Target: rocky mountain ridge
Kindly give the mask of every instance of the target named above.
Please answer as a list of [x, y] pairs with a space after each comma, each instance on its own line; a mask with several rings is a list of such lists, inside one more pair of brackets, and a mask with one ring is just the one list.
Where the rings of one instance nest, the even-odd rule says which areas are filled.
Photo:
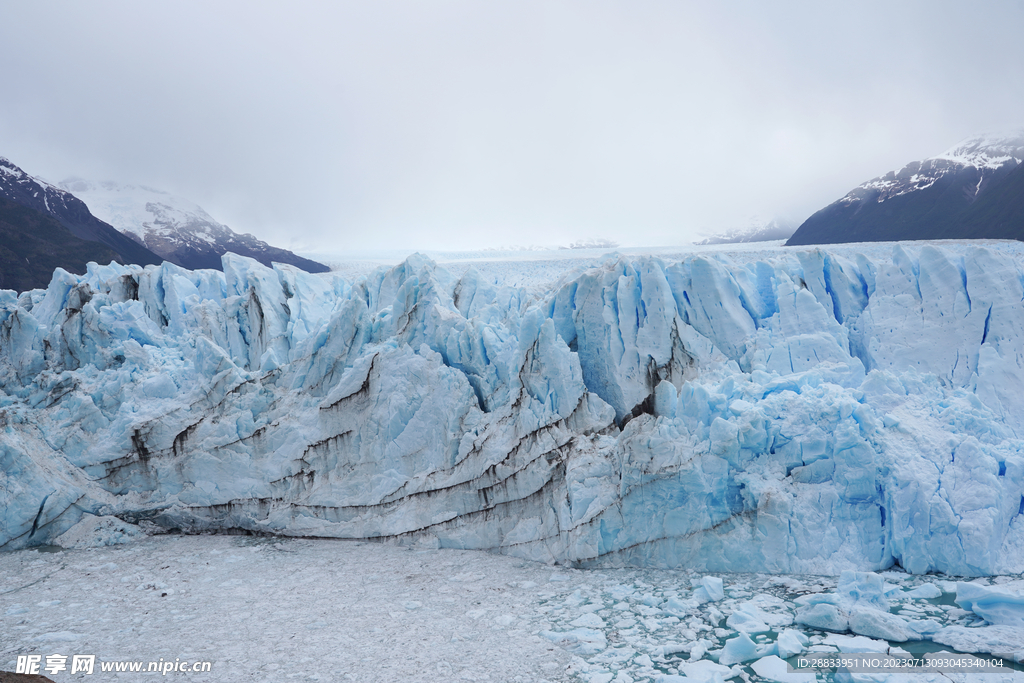
[[848, 242], [935, 239], [1024, 239], [1024, 173], [1020, 170], [1024, 155], [1024, 131], [1002, 136], [978, 136], [965, 140], [943, 153], [928, 159], [917, 161], [861, 184], [836, 201], [808, 218], [790, 238], [788, 245], [826, 244]]
[[253, 258], [269, 267], [272, 262], [286, 263], [314, 273], [330, 270], [326, 266], [271, 245], [250, 234], [239, 234], [214, 219], [200, 206], [186, 199], [152, 188], [108, 182], [89, 182], [75, 177], [61, 182], [60, 187], [83, 199], [94, 213], [126, 235], [165, 259], [188, 269], [221, 268], [221, 255], [230, 252]]
[[70, 192], [29, 174], [4, 157], [0, 157], [0, 198], [4, 198], [55, 219], [76, 237], [82, 240], [101, 243], [116, 252], [121, 263], [132, 263], [141, 265], [158, 264], [164, 260], [141, 244], [130, 239], [92, 214], [86, 204]]

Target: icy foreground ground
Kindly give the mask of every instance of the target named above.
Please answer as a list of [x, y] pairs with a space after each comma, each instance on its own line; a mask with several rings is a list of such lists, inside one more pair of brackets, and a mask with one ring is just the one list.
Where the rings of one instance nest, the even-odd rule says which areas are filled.
[[[955, 603], [964, 594], [995, 596], [1023, 587], [1002, 577], [958, 584], [894, 572], [826, 577], [741, 574], [718, 577], [683, 571], [638, 569], [577, 570], [477, 552], [412, 548], [339, 540], [222, 536], [159, 536], [128, 545], [61, 552], [20, 551], [0, 554], [0, 670], [15, 670], [18, 655], [91, 654], [98, 658], [94, 675], [55, 673], [52, 680], [164, 680], [159, 674], [102, 673], [101, 663], [176, 661], [212, 663], [209, 673], [170, 674], [177, 681], [358, 681], [362, 683], [435, 683], [441, 681], [633, 683], [814, 682], [784, 672], [783, 658], [810, 652], [859, 653], [950, 651], [963, 642], [978, 650], [1007, 648], [1007, 638], [1024, 629], [985, 625], [977, 614]], [[873, 614], [874, 629], [885, 620], [932, 632], [935, 643], [827, 633], [801, 623], [815, 606], [835, 603], [851, 614]], [[824, 675], [819, 679], [868, 683], [1023, 683], [1024, 671], [995, 674], [856, 674], [846, 677]], [[980, 600], [991, 608], [1004, 603]]]
[[974, 576], [1024, 571], [1024, 262], [1016, 247], [914, 244], [888, 248], [708, 253], [673, 259], [633, 256], [609, 257], [592, 269], [571, 271], [548, 287], [510, 287], [472, 267], [457, 275], [421, 256], [350, 282], [226, 255], [223, 272], [162, 267], [94, 267], [82, 277], [58, 271], [47, 291], [0, 292], [0, 548], [13, 549], [46, 543], [89, 545], [139, 533], [116, 520], [194, 531], [236, 528], [295, 536], [386, 538], [444, 548], [489, 549], [523, 558], [582, 566], [626, 564], [717, 571], [837, 574], [844, 569], [879, 570], [898, 564], [910, 572]]
[[139, 543], [102, 550], [55, 553], [19, 552], [0, 555], [0, 670], [14, 671], [18, 654], [95, 654], [95, 675], [58, 673], [53, 680], [148, 680], [161, 675], [101, 673], [98, 662], [175, 660], [213, 662], [209, 673], [171, 673], [166, 677], [199, 681], [357, 681], [361, 683], [464, 681], [566, 681], [571, 654], [535, 633], [548, 624], [540, 610], [543, 598], [568, 584], [547, 582], [554, 572], [548, 567], [510, 558], [469, 551], [416, 551], [359, 542], [221, 537], [157, 537]]

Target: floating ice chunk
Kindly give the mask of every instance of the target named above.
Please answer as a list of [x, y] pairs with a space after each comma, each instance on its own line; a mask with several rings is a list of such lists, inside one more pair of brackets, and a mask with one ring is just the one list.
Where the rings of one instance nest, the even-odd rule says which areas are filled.
[[790, 629], [785, 629], [778, 637], [776, 641], [778, 656], [783, 659], [787, 659], [792, 656], [802, 653], [809, 644], [809, 638], [804, 634], [798, 631]]
[[702, 578], [702, 585], [708, 597], [712, 601], [722, 600], [724, 597], [724, 587], [722, 578], [711, 576], [706, 576]]
[[848, 631], [849, 621], [846, 613], [839, 609], [836, 605], [820, 602], [796, 609], [795, 622], [823, 630], [842, 632]]
[[662, 599], [652, 594], [646, 594], [641, 598], [640, 602], [643, 604], [653, 608], [658, 608], [662, 603]]
[[876, 640], [861, 636], [848, 636], [836, 634], [831, 634], [825, 639], [824, 643], [833, 645], [838, 648], [840, 652], [847, 653], [886, 653], [889, 647], [887, 642]]
[[734, 630], [748, 634], [765, 632], [769, 630], [769, 626], [763, 621], [764, 616], [763, 612], [753, 603], [748, 602], [740, 605], [727, 619], [727, 625]]
[[658, 656], [667, 657], [672, 655], [691, 651], [694, 644], [690, 643], [670, 642], [654, 649], [652, 653]]
[[758, 617], [767, 624], [773, 630], [777, 632], [783, 628], [793, 624], [793, 617], [789, 606], [781, 599], [768, 594], [760, 594], [753, 597], [749, 602], [758, 607]]
[[683, 616], [689, 613], [690, 605], [674, 596], [669, 598], [661, 608], [665, 611], [676, 616]]
[[603, 629], [606, 625], [603, 619], [591, 612], [583, 615], [570, 622], [571, 626], [599, 629]]
[[730, 667], [715, 663], [709, 660], [703, 659], [698, 661], [684, 662], [679, 665], [679, 669], [686, 676], [686, 680], [692, 683], [721, 683], [725, 680], [733, 677], [733, 673]]
[[862, 607], [856, 607], [850, 611], [849, 620], [849, 629], [857, 634], [891, 641], [902, 642], [915, 637], [916, 633], [908, 628], [907, 620], [900, 616], [886, 611]]
[[942, 590], [934, 584], [926, 583], [904, 592], [897, 597], [916, 599], [933, 599], [942, 596]]
[[836, 593], [842, 598], [843, 602], [869, 606], [879, 609], [889, 610], [888, 596], [895, 594], [900, 589], [887, 583], [877, 574], [870, 572], [858, 572], [850, 570], [844, 570], [840, 575], [837, 586]]
[[719, 656], [719, 664], [726, 665], [738, 664], [758, 658], [761, 654], [758, 645], [751, 640], [747, 634], [741, 632], [738, 637], [726, 641], [724, 646]]
[[[991, 624], [1011, 626], [1024, 629], [1024, 591], [1016, 590], [1002, 586], [985, 586], [981, 584], [960, 582], [957, 586], [956, 602], [964, 609], [972, 611], [980, 616]], [[1018, 582], [1017, 586], [1024, 586]]]
[[825, 604], [838, 605], [840, 601], [839, 596], [833, 593], [810, 593], [796, 598], [794, 602], [798, 607], [815, 605], [820, 604]]
[[569, 651], [579, 655], [591, 655], [603, 651], [607, 646], [607, 639], [603, 632], [595, 629], [585, 628], [578, 628], [565, 632], [541, 631], [538, 635]]
[[960, 626], [948, 626], [935, 633], [931, 638], [934, 642], [952, 647], [955, 651], [973, 653], [988, 653], [1008, 656], [1019, 662], [1024, 662], [1024, 629], [1011, 626], [996, 625], [971, 628]]
[[917, 620], [907, 620], [906, 625], [909, 632], [913, 634], [909, 639], [927, 639], [930, 635], [935, 633], [942, 628], [942, 624], [932, 619], [921, 619]]
[[858, 634], [901, 642], [916, 637], [918, 633], [908, 628], [906, 619], [888, 612], [889, 597], [898, 594], [899, 588], [885, 582], [882, 577], [874, 573], [845, 570], [841, 573], [835, 593], [806, 595], [797, 599], [795, 622], [822, 629], [839, 632], [851, 630]]
[[778, 656], [772, 655], [759, 659], [750, 666], [760, 677], [780, 683], [811, 683], [816, 680], [816, 674], [812, 672], [789, 672], [787, 663]]
[[128, 543], [147, 537], [146, 533], [136, 526], [125, 522], [113, 516], [105, 516], [85, 515], [81, 520], [53, 541], [54, 544], [65, 548], [82, 548], [108, 546]]

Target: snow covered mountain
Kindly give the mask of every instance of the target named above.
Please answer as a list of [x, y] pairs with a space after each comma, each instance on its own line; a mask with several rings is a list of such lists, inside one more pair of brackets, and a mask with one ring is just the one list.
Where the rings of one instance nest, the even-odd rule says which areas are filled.
[[617, 242], [603, 238], [595, 238], [591, 237], [586, 239], [578, 240], [569, 244], [567, 249], [613, 249], [619, 246]]
[[6, 158], [0, 157], [0, 197], [4, 198], [55, 219], [79, 239], [91, 242], [98, 242], [112, 249], [123, 263], [134, 263], [142, 265], [157, 264], [163, 260], [151, 251], [125, 236], [92, 214], [84, 203], [69, 192], [28, 174]]
[[725, 232], [721, 234], [708, 237], [695, 244], [702, 245], [729, 244], [747, 243], [787, 239], [793, 235], [797, 227], [792, 221], [782, 218], [775, 218], [767, 219], [756, 217], [750, 221], [748, 226], [744, 228]]
[[270, 245], [249, 234], [239, 234], [214, 220], [205, 210], [188, 200], [151, 188], [105, 182], [96, 183], [73, 178], [60, 183], [61, 187], [84, 201], [94, 213], [125, 234], [167, 260], [186, 268], [221, 268], [221, 256], [228, 252], [250, 257], [268, 266], [273, 262], [287, 263], [312, 273], [329, 271], [326, 266]]
[[988, 238], [1024, 239], [1024, 151], [1024, 130], [1008, 136], [981, 136], [968, 139], [936, 157], [911, 163], [900, 169], [864, 183], [805, 221], [787, 243], [793, 245], [925, 239]]
[[489, 549], [536, 560], [579, 564], [622, 563], [713, 571], [832, 572], [900, 566], [911, 572], [980, 575], [1024, 571], [1024, 271], [1021, 250], [913, 245], [870, 256], [850, 249], [776, 250], [754, 258], [694, 254], [677, 261], [617, 256], [537, 290], [501, 286], [472, 269], [458, 277], [422, 256], [351, 282], [227, 255], [221, 271], [188, 271], [173, 265], [93, 267], [84, 277], [59, 274], [45, 292], [0, 295], [0, 548], [11, 549], [46, 543], [96, 515], [183, 530], [240, 529], [284, 535], [386, 539], [444, 547]]

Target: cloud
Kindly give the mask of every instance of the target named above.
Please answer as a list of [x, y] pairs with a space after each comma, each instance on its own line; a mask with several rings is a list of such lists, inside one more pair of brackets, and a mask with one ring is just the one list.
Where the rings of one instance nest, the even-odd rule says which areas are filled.
[[287, 246], [444, 248], [517, 243], [550, 244], [594, 236], [629, 244], [682, 243], [705, 231], [734, 227], [752, 214], [788, 213], [801, 219], [864, 180], [941, 150], [976, 131], [1021, 125], [1024, 85], [1015, 47], [1024, 12], [1019, 2], [995, 2], [969, 8], [950, 2], [865, 3], [501, 2], [383, 0], [371, 3], [120, 2], [10, 3], [0, 9], [0, 38], [5, 46], [5, 65], [0, 75], [0, 152], [31, 172], [56, 180], [71, 175], [152, 185], [186, 196], [232, 227]]

